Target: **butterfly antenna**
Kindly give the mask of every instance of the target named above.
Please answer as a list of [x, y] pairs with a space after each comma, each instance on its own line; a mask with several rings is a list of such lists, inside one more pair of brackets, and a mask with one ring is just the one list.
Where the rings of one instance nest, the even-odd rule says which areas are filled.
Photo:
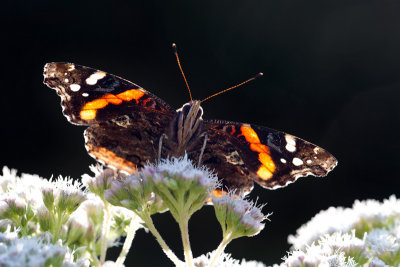
[[226, 92], [233, 89], [241, 86], [245, 84], [262, 76], [263, 76], [263, 73], [259, 72], [261, 73], [259, 73], [255, 76], [247, 80], [236, 85], [219, 92], [212, 95], [200, 101], [203, 102], [209, 99], [218, 95]]
[[174, 48], [174, 53], [180, 70], [186, 84], [187, 88], [189, 92], [191, 102], [193, 101], [192, 98], [191, 91], [188, 83], [182, 68], [179, 58], [177, 51], [177, 47], [175, 43], [173, 43], [172, 46], [173, 50]]

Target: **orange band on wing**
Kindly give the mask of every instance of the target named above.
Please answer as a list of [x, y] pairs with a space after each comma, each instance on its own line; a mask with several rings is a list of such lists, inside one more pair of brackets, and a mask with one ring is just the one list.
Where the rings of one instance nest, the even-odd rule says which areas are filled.
[[125, 101], [130, 101], [134, 99], [137, 101], [145, 94], [141, 91], [133, 89], [131, 89], [117, 95], [117, 97]]
[[105, 164], [113, 166], [119, 170], [125, 171], [131, 174], [135, 172], [136, 168], [135, 164], [123, 158], [119, 157], [113, 152], [107, 149], [108, 148], [100, 147], [90, 146], [88, 150], [88, 152], [92, 155], [97, 159], [105, 163]]
[[96, 99], [90, 102], [86, 103], [84, 107], [83, 106], [83, 110], [95, 110], [103, 108], [108, 105], [109, 102], [108, 99], [104, 99], [102, 98], [100, 99]]
[[260, 140], [256, 132], [249, 126], [241, 126], [240, 131], [241, 129], [241, 135], [243, 135], [247, 142], [250, 143], [250, 149], [255, 152], [259, 152], [258, 159], [261, 165], [257, 171], [257, 174], [261, 179], [266, 180], [272, 178], [276, 168], [275, 164], [270, 155], [270, 151], [268, 146], [261, 144]]
[[253, 151], [263, 153], [268, 153], [268, 154], [270, 153], [269, 148], [268, 146], [261, 144], [256, 144], [252, 143], [251, 145], [250, 143], [250, 149]]
[[131, 89], [116, 95], [110, 94], [105, 94], [102, 98], [96, 99], [85, 104], [82, 109], [80, 113], [81, 119], [86, 120], [90, 120], [95, 119], [96, 115], [98, 109], [101, 109], [105, 107], [109, 104], [119, 105], [124, 101], [128, 102], [134, 100], [138, 103], [138, 101], [145, 93], [141, 91], [136, 89]]
[[262, 167], [261, 165], [257, 172], [257, 175], [264, 180], [268, 180], [268, 179], [272, 178], [273, 174], [269, 169], [262, 165]]
[[106, 99], [108, 103], [114, 104], [117, 105], [121, 104], [123, 101], [123, 100], [112, 94], [105, 94], [107, 95], [103, 96], [103, 99]]
[[260, 144], [260, 142], [259, 138], [257, 134], [252, 128], [245, 126], [241, 126], [241, 129], [240, 127], [243, 136], [245, 137], [246, 141], [252, 144]]
[[259, 160], [262, 164], [264, 166], [269, 169], [272, 173], [275, 171], [276, 167], [274, 162], [269, 154], [265, 153], [259, 153]]

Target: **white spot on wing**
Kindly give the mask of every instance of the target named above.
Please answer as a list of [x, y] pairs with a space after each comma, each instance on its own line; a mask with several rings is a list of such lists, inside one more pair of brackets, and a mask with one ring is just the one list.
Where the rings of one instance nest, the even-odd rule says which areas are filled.
[[71, 64], [69, 65], [67, 70], [70, 71], [74, 70], [75, 68], [74, 64]]
[[80, 90], [81, 86], [78, 84], [72, 84], [71, 83], [70, 88], [73, 92], [76, 92]]
[[279, 160], [283, 163], [287, 163], [287, 161], [283, 158], [282, 158]]
[[90, 95], [87, 93], [82, 93], [83, 98], [84, 97], [88, 97]]
[[292, 162], [295, 166], [299, 166], [303, 164], [303, 161], [300, 159], [296, 157], [294, 158], [293, 158]]
[[311, 164], [312, 162], [313, 161], [309, 159], [305, 162], [308, 164]]
[[315, 154], [318, 154], [318, 152], [320, 148], [319, 147], [315, 147], [313, 150]]
[[286, 150], [290, 152], [295, 152], [296, 150], [296, 143], [295, 139], [292, 135], [286, 134], [285, 135], [285, 139], [287, 143], [285, 147]]
[[89, 85], [94, 85], [98, 82], [97, 81], [105, 77], [106, 75], [106, 73], [101, 71], [98, 71], [96, 72], [91, 75], [86, 79], [86, 83]]
[[67, 83], [70, 81], [68, 80], [70, 79], [66, 78], [63, 80]]

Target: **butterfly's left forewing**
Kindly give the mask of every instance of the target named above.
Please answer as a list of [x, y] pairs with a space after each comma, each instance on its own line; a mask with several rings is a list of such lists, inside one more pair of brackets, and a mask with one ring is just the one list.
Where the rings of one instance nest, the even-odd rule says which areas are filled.
[[[238, 158], [235, 162], [242, 162], [249, 173], [247, 179], [250, 177], [264, 188], [273, 189], [284, 186], [296, 180], [297, 178], [309, 175], [318, 176], [324, 176], [337, 165], [337, 160], [327, 151], [309, 142], [288, 134], [268, 128], [254, 125], [222, 121], [206, 121], [205, 126], [209, 134], [213, 136], [220, 136], [220, 139], [225, 138], [235, 149]], [[217, 150], [213, 153], [219, 153]]]
[[176, 113], [164, 101], [134, 83], [112, 74], [99, 70], [71, 63], [57, 62], [54, 62], [45, 64], [44, 71], [44, 83], [49, 87], [55, 89], [61, 98], [61, 104], [63, 108], [63, 113], [71, 123], [82, 125], [91, 125], [106, 121], [128, 114], [136, 112], [155, 113], [170, 115]]

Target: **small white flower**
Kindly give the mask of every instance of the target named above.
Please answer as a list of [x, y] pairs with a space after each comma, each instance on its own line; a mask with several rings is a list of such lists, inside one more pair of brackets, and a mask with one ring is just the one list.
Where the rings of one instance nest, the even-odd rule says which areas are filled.
[[367, 237], [366, 238], [366, 245], [370, 247], [373, 254], [374, 255], [378, 256], [383, 253], [388, 252], [393, 252], [398, 250], [399, 248], [399, 241], [388, 230], [384, 229], [381, 229], [377, 228], [379, 229], [374, 229], [368, 233]]
[[6, 201], [2, 200], [0, 202], [0, 215], [1, 215], [7, 212], [9, 208], [9, 206]]
[[192, 180], [197, 179], [201, 185], [208, 188], [210, 193], [211, 192], [220, 185], [217, 176], [207, 168], [204, 166], [199, 167], [195, 167], [190, 159], [189, 160], [186, 153], [184, 157], [167, 159], [162, 160], [154, 166], [155, 171], [159, 173], [167, 173], [168, 177], [172, 177], [177, 176], [185, 180]]
[[56, 179], [51, 179], [56, 189], [63, 191], [65, 195], [72, 195], [77, 194], [81, 195], [87, 191], [83, 191], [83, 186], [80, 182], [69, 177], [64, 177], [60, 176]]
[[375, 200], [368, 200], [362, 201], [356, 200], [353, 205], [353, 209], [357, 215], [357, 217], [361, 218], [368, 221], [383, 221], [392, 216], [400, 216], [400, 199], [395, 199], [397, 198], [393, 195], [386, 199], [382, 203]]
[[256, 206], [256, 204], [235, 194], [235, 191], [231, 191], [219, 197], [212, 196], [212, 200], [217, 218], [223, 230], [223, 234], [231, 234], [235, 238], [243, 236], [252, 236], [258, 234], [263, 229], [265, 225], [263, 221], [268, 218], [269, 214], [265, 216], [261, 210], [264, 206]]
[[[95, 164], [97, 165], [90, 165], [89, 168], [94, 174], [96, 176], [100, 175], [104, 170], [104, 166], [99, 164]], [[85, 176], [89, 174], [85, 174], [81, 176], [83, 177], [82, 178], [84, 177], [82, 176]]]
[[55, 189], [55, 204], [58, 210], [64, 210], [70, 213], [76, 210], [79, 206], [87, 197], [87, 191], [83, 189], [83, 185], [79, 182], [67, 177], [65, 178], [59, 176], [55, 181], [51, 180], [52, 183]]
[[103, 199], [104, 197], [104, 191], [111, 188], [111, 184], [114, 180], [116, 176], [116, 172], [115, 171], [111, 169], [107, 169], [100, 173], [97, 172], [101, 169], [97, 169], [93, 172], [98, 173], [95, 177], [92, 177], [86, 174], [82, 175], [82, 181], [83, 185], [87, 188], [93, 193], [99, 196]]
[[103, 219], [104, 213], [104, 203], [100, 198], [96, 196], [95, 198], [89, 199], [84, 201], [80, 206], [76, 212], [80, 210], [80, 209], [83, 210], [86, 215], [93, 220], [95, 224], [101, 224]]
[[389, 267], [391, 266], [387, 265], [381, 260], [380, 259], [375, 257], [375, 258], [372, 259], [369, 264], [369, 267]]
[[340, 232], [331, 234], [331, 235], [327, 234], [322, 237], [318, 242], [321, 246], [325, 246], [329, 248], [331, 253], [338, 251], [344, 252], [348, 255], [352, 255], [354, 254], [362, 256], [367, 257], [365, 246], [365, 241], [360, 239], [355, 236], [355, 231], [353, 230], [350, 235], [349, 233], [341, 234]]
[[9, 185], [15, 184], [15, 183], [17, 179], [17, 170], [13, 169], [9, 169], [8, 167], [4, 166], [2, 170], [3, 174], [3, 175], [0, 176], [0, 192], [3, 193], [8, 192]]
[[302, 266], [303, 263], [306, 256], [305, 252], [301, 251], [293, 251], [291, 254], [284, 258], [284, 264], [285, 262], [287, 266], [292, 267]]
[[323, 267], [331, 267], [335, 266], [340, 267], [354, 267], [357, 265], [351, 257], [346, 257], [344, 253], [339, 251], [334, 251], [329, 248], [329, 246], [322, 246], [313, 244], [305, 249], [307, 251], [294, 251], [290, 252], [288, 256], [284, 257], [284, 263], [281, 264], [281, 266], [296, 267], [308, 266]]
[[[244, 259], [240, 260], [232, 259], [231, 254], [224, 253], [223, 252], [214, 265], [214, 266], [221, 267], [266, 267], [266, 265], [260, 262], [254, 261], [248, 261]], [[205, 267], [209, 265], [213, 254], [215, 252], [210, 252], [212, 253], [207, 253], [206, 255], [202, 255], [195, 259], [194, 260], [194, 265], [197, 267]]]

